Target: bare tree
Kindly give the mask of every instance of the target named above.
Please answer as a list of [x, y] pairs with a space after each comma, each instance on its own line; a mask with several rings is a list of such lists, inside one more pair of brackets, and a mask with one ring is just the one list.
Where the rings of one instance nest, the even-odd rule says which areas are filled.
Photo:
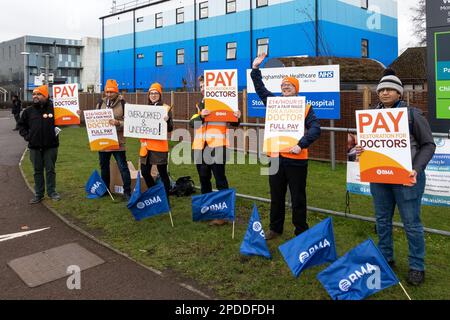
[[417, 6], [413, 7], [412, 10], [414, 14], [412, 18], [412, 20], [414, 27], [415, 34], [418, 41], [417, 44], [422, 47], [426, 46], [427, 42], [426, 21], [426, 0], [419, 0]]

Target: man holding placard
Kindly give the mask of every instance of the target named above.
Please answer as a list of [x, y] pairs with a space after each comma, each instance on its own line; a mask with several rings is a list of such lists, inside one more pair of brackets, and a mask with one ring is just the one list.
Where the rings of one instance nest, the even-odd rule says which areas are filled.
[[114, 80], [107, 80], [105, 88], [105, 98], [102, 99], [97, 106], [97, 110], [110, 109], [113, 111], [114, 119], [109, 120], [110, 125], [116, 126], [119, 143], [119, 148], [116, 150], [107, 150], [99, 152], [99, 159], [101, 170], [101, 176], [103, 180], [108, 187], [110, 186], [110, 160], [112, 155], [115, 158], [123, 181], [124, 196], [127, 201], [131, 198], [131, 177], [126, 157], [126, 150], [124, 132], [124, 127], [125, 101], [119, 94], [119, 90], [117, 82]]
[[282, 97], [273, 99], [274, 95], [265, 88], [259, 67], [267, 55], [263, 54], [254, 60], [251, 75], [256, 92], [262, 101], [267, 107], [267, 113], [265, 137], [265, 150], [271, 158], [272, 165], [278, 163], [277, 172], [271, 172], [269, 180], [271, 195], [270, 230], [266, 235], [267, 240], [274, 239], [283, 233], [285, 217], [285, 200], [288, 185], [290, 190], [292, 199], [292, 221], [295, 227], [295, 236], [309, 229], [307, 222], [307, 210], [306, 187], [308, 160], [308, 147], [318, 139], [321, 133], [320, 124], [311, 106], [305, 104], [305, 98], [297, 97], [299, 92], [299, 82], [296, 78], [288, 77], [283, 79], [281, 85]]
[[[222, 113], [221, 111], [211, 111], [206, 108], [205, 87], [205, 77], [201, 75], [198, 79], [202, 95], [202, 101], [196, 105], [197, 109], [197, 113], [192, 116], [190, 124], [195, 130], [195, 135], [192, 147], [195, 162], [200, 180], [202, 194], [212, 193], [212, 186], [211, 179], [214, 174], [217, 190], [229, 189], [228, 181], [225, 174], [226, 155], [229, 144], [228, 137], [227, 122], [230, 121], [232, 126], [239, 127], [239, 120], [241, 113], [237, 108], [237, 84], [232, 91], [223, 90], [221, 95], [217, 93], [212, 95], [226, 96], [229, 98], [233, 95], [231, 91], [235, 92], [236, 100], [232, 99], [236, 104], [229, 110]], [[212, 220], [211, 225], [223, 225], [228, 222], [222, 219]], [[237, 82], [237, 74], [229, 74], [226, 78], [231, 77], [232, 84]], [[211, 85], [210, 90], [213, 92], [221, 92], [220, 90], [214, 91], [212, 76], [210, 76]]]
[[395, 266], [392, 232], [392, 222], [395, 208], [397, 204], [408, 240], [409, 250], [409, 267], [408, 282], [413, 285], [419, 285], [424, 282], [425, 276], [424, 258], [425, 254], [425, 246], [423, 225], [420, 218], [421, 201], [425, 186], [425, 169], [428, 163], [433, 157], [436, 147], [429, 124], [420, 109], [411, 107], [401, 100], [404, 89], [401, 81], [391, 69], [387, 69], [377, 88], [380, 103], [372, 111], [357, 111], [358, 133], [358, 140], [357, 153], [360, 158], [361, 168], [361, 181], [371, 182], [370, 188], [374, 203], [379, 241], [378, 245], [384, 256], [391, 266]]

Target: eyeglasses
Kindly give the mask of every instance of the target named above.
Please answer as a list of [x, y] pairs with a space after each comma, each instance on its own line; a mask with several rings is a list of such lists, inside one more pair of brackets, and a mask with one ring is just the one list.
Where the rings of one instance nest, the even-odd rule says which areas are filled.
[[152, 95], [155, 96], [160, 94], [157, 92], [150, 92], [149, 95]]

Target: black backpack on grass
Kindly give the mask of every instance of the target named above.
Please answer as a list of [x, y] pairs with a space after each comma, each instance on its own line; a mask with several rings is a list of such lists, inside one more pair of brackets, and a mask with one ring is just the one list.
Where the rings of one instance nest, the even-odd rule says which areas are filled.
[[195, 193], [196, 191], [194, 182], [190, 176], [186, 176], [178, 179], [177, 180], [174, 187], [170, 190], [170, 194], [172, 195], [176, 195], [178, 197], [189, 196]]

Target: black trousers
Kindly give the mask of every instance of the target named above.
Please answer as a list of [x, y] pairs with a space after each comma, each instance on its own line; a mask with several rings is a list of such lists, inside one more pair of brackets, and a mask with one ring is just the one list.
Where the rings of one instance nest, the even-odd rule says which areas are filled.
[[306, 192], [307, 166], [288, 166], [280, 165], [278, 172], [274, 175], [269, 176], [269, 180], [271, 196], [270, 227], [271, 230], [280, 234], [283, 233], [285, 218], [285, 207], [287, 188], [288, 186], [291, 192], [292, 210], [292, 222], [295, 227], [295, 234], [297, 235], [309, 229], [307, 222], [307, 205]]
[[[151, 172], [152, 164], [149, 163], [150, 157], [147, 157], [147, 161], [145, 165], [141, 163], [141, 169], [142, 175], [145, 181], [148, 188], [150, 188], [156, 185], [156, 183], [151, 175]], [[161, 179], [164, 185], [167, 197], [169, 197], [170, 185], [170, 180], [168, 172], [168, 167], [167, 163], [162, 165], [157, 165], [158, 172]]]
[[216, 188], [219, 190], [229, 189], [229, 185], [225, 173], [225, 165], [227, 160], [228, 154], [228, 150], [224, 147], [211, 148], [207, 146], [202, 150], [194, 150], [193, 154], [194, 162], [196, 165], [200, 180], [201, 188], [201, 193], [205, 194], [213, 192], [211, 180], [213, 174], [216, 181]]

